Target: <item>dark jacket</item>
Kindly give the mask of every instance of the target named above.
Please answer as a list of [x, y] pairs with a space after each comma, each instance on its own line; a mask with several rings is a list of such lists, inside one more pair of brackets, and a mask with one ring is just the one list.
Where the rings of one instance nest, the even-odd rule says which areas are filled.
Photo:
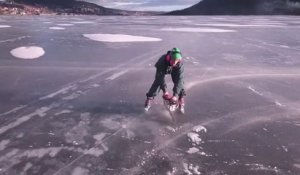
[[162, 55], [156, 63], [155, 66], [157, 69], [156, 73], [160, 75], [156, 75], [159, 76], [163, 76], [163, 77], [167, 74], [171, 74], [172, 80], [174, 84], [173, 91], [173, 95], [177, 96], [182, 91], [184, 87], [183, 88], [184, 81], [183, 83], [184, 67], [182, 61], [177, 64], [176, 66], [172, 67], [169, 62], [170, 61], [167, 61], [166, 57], [169, 53], [169, 52], [166, 54]]

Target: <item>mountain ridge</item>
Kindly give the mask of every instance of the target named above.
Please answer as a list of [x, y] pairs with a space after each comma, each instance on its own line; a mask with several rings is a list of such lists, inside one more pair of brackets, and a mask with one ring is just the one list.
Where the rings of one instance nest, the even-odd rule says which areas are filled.
[[69, 0], [10, 0], [7, 2], [0, 3], [0, 7], [2, 7], [2, 11], [0, 8], [0, 14], [13, 14], [28, 15], [26, 14], [33, 15], [37, 15], [46, 13], [47, 14], [65, 14], [88, 15], [101, 15], [99, 16], [106, 15], [136, 15], [140, 16], [147, 15], [153, 15], [160, 14], [157, 12], [130, 11], [108, 8], [103, 7], [96, 4], [83, 1]]
[[182, 10], [178, 10], [167, 13], [164, 15], [300, 15], [300, 0], [203, 0], [198, 3], [188, 8]]

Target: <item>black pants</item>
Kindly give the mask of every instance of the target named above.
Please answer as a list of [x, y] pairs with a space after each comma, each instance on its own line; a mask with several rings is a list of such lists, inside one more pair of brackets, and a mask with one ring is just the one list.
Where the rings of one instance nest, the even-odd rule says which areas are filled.
[[[167, 91], [167, 86], [165, 82], [165, 74], [161, 72], [157, 71], [156, 72], [155, 79], [147, 94], [145, 95], [148, 97], [153, 97], [157, 96], [157, 95], [161, 89], [164, 93]], [[179, 94], [179, 98], [181, 98], [186, 95], [184, 88], [183, 90], [182, 88]], [[174, 79], [172, 76], [172, 78], [174, 84]]]

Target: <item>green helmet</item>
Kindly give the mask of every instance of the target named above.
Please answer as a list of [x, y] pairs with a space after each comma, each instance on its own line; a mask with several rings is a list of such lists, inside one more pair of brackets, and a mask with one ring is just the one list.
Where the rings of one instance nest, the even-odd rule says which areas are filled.
[[182, 58], [181, 52], [179, 48], [173, 48], [171, 51], [171, 58], [174, 60], [181, 60]]

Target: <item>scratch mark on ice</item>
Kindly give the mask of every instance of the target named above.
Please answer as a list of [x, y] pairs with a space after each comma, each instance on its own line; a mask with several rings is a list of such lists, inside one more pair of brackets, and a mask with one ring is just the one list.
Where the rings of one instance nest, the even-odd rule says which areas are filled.
[[8, 124], [1, 128], [0, 129], [0, 135], [8, 131], [9, 130], [14, 128], [26, 122], [35, 116], [39, 116], [42, 117], [46, 115], [46, 112], [53, 108], [57, 106], [58, 105], [54, 103], [49, 106], [45, 107], [43, 107], [36, 109], [36, 111], [29, 114], [21, 117], [19, 118], [15, 121]]
[[20, 106], [15, 108], [11, 110], [1, 114], [0, 115], [1, 116], [7, 115], [13, 113], [17, 112], [19, 110], [24, 108], [25, 106], [26, 108], [26, 105], [22, 105]]
[[113, 80], [128, 72], [129, 71], [125, 70], [114, 74], [111, 76], [105, 79], [108, 80]]
[[263, 93], [261, 93], [252, 87], [250, 86], [248, 86], [248, 89], [261, 96], [263, 96]]
[[63, 114], [70, 113], [73, 111], [69, 110], [62, 110], [62, 111], [55, 113], [55, 117], [56, 116]]
[[74, 85], [70, 85], [68, 86], [63, 88], [57, 91], [46, 96], [40, 98], [40, 100], [43, 100], [52, 98], [60, 94], [64, 94], [68, 92], [70, 90], [76, 88], [74, 89], [78, 88]]
[[278, 106], [283, 107], [284, 105], [277, 101], [275, 101], [275, 104]]

